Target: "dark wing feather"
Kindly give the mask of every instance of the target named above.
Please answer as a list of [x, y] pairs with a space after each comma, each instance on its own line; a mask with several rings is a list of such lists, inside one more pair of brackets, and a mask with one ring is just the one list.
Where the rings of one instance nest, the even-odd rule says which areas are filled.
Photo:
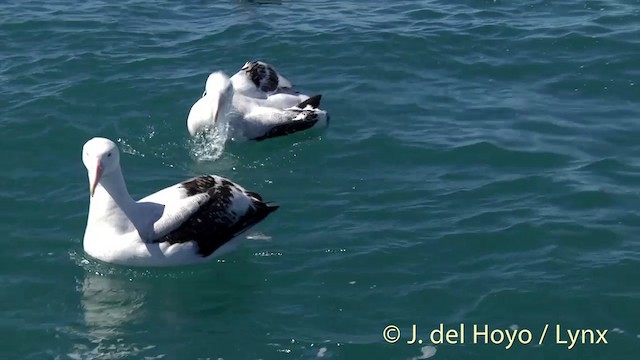
[[277, 90], [279, 82], [277, 71], [269, 64], [259, 61], [253, 61], [249, 63], [247, 71], [251, 80], [255, 85], [259, 89], [264, 92], [273, 92]]
[[285, 136], [291, 134], [311, 128], [319, 121], [317, 114], [311, 113], [304, 119], [292, 121], [288, 123], [277, 125], [273, 127], [263, 135], [262, 135], [251, 140], [260, 141], [270, 138]]
[[231, 210], [234, 197], [233, 190], [243, 191], [240, 187], [225, 178], [210, 176], [201, 176], [181, 183], [189, 196], [202, 193], [208, 193], [209, 199], [201, 205], [199, 209], [179, 227], [155, 242], [168, 242], [172, 244], [193, 241], [197, 243], [199, 254], [205, 257], [210, 255], [216, 250], [235, 237], [261, 221], [278, 208], [277, 205], [268, 204], [263, 202], [257, 193], [243, 192], [251, 198], [252, 204], [243, 214], [233, 214]]
[[246, 194], [260, 201], [263, 201], [263, 199], [261, 195], [255, 192], [250, 191], [246, 191]]
[[315, 108], [319, 108], [322, 96], [323, 95], [320, 94], [309, 97], [307, 100], [303, 101], [297, 105], [295, 106], [300, 109], [304, 109], [306, 106], [310, 106], [315, 109]]

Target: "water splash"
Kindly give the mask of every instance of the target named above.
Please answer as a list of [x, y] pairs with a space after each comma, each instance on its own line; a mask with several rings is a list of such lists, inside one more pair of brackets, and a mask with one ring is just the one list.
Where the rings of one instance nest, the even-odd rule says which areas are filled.
[[192, 156], [199, 160], [206, 160], [204, 161], [217, 160], [221, 156], [224, 150], [225, 144], [229, 135], [229, 124], [226, 115], [212, 128], [200, 134], [196, 137], [191, 139], [189, 145], [191, 150]]
[[125, 139], [119, 138], [118, 137], [117, 142], [120, 144], [122, 152], [124, 153], [142, 157], [146, 156], [139, 151], [133, 148]]

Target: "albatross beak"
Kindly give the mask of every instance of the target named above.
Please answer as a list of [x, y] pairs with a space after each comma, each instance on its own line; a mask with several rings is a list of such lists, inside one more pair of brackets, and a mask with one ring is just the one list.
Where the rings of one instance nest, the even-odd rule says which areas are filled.
[[90, 188], [90, 196], [93, 197], [95, 190], [96, 187], [99, 182], [102, 175], [103, 169], [101, 161], [98, 158], [95, 170], [95, 172], [89, 174]]
[[223, 94], [219, 95], [215, 101], [214, 112], [213, 116], [214, 120], [213, 123], [216, 124], [220, 115], [220, 108], [224, 103], [226, 100]]

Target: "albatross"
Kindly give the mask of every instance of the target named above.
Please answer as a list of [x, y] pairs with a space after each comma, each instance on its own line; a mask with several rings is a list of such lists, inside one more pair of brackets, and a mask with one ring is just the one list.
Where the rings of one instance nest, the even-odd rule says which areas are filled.
[[260, 194], [249, 191], [228, 179], [214, 175], [198, 176], [166, 188], [136, 201], [129, 194], [121, 171], [119, 149], [110, 139], [95, 137], [84, 144], [82, 152], [82, 160], [88, 172], [90, 200], [87, 223], [83, 241], [84, 250], [90, 256], [104, 262], [130, 266], [163, 266], [188, 264], [204, 262], [235, 249], [240, 235], [278, 209], [277, 205], [264, 202]]
[[235, 135], [248, 139], [257, 141], [286, 135], [311, 128], [327, 126], [329, 121], [329, 116], [326, 111], [319, 109], [321, 94], [310, 97], [301, 97], [301, 95], [280, 93], [263, 98], [250, 97], [236, 91], [232, 81], [225, 73], [218, 71], [209, 75], [206, 82], [204, 95], [191, 107], [187, 120], [187, 127], [190, 134], [194, 136], [215, 126], [224, 116]]

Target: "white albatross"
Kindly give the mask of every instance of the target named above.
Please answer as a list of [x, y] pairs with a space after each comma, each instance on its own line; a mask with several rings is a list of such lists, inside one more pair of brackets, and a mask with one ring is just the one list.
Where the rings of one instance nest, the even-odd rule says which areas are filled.
[[[252, 140], [261, 140], [281, 136], [312, 128], [326, 127], [329, 122], [329, 116], [327, 112], [318, 108], [321, 99], [320, 95], [308, 97], [303, 101], [299, 101], [298, 95], [278, 94], [262, 99], [246, 96], [236, 92], [232, 82], [228, 76], [222, 72], [213, 72], [207, 79], [204, 96], [194, 103], [187, 118], [187, 127], [190, 134], [194, 136], [215, 126], [222, 116], [225, 116], [234, 135]], [[282, 107], [282, 103], [273, 101], [272, 97], [282, 95], [283, 101], [291, 103], [292, 101], [284, 96], [296, 97], [294, 106]]]
[[90, 196], [89, 212], [83, 242], [84, 251], [91, 257], [109, 263], [132, 266], [162, 266], [179, 265], [203, 262], [233, 250], [237, 245], [237, 236], [263, 220], [279, 206], [263, 202], [262, 197], [223, 177], [212, 175], [199, 176], [174, 185], [152, 194], [138, 201], [133, 200], [127, 189], [120, 166], [119, 151], [115, 143], [108, 139], [96, 137], [88, 141], [83, 148], [82, 160], [88, 172]]

